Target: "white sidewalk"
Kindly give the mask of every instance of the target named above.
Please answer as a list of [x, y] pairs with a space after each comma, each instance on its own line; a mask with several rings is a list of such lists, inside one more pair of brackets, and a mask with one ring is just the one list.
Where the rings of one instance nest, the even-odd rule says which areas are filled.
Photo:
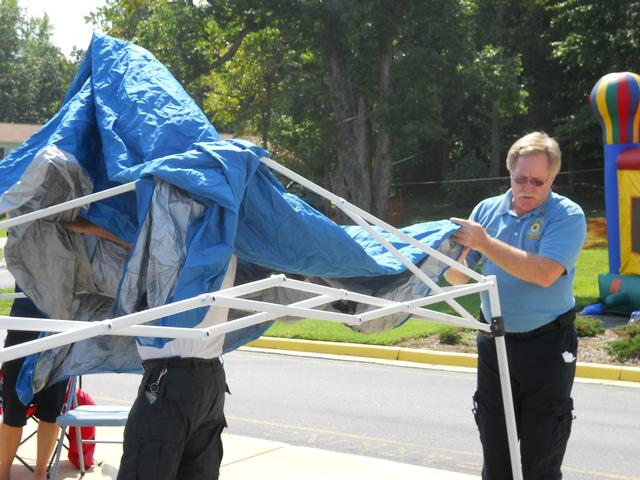
[[[247, 480], [251, 479], [270, 480], [450, 480], [476, 480], [480, 477], [457, 473], [454, 473], [389, 461], [304, 447], [298, 447], [272, 441], [261, 440], [233, 435], [223, 435], [224, 455], [220, 480]], [[120, 444], [97, 444], [94, 456], [96, 463], [83, 478], [87, 480], [108, 479], [115, 479], [122, 450]], [[64, 450], [57, 479], [80, 479], [80, 473], [67, 459]], [[121, 439], [123, 428], [99, 427], [96, 434], [98, 439]], [[12, 470], [12, 480], [31, 480], [31, 472], [16, 460]], [[35, 440], [31, 440], [19, 449], [19, 454], [29, 463], [33, 463], [35, 455]]]

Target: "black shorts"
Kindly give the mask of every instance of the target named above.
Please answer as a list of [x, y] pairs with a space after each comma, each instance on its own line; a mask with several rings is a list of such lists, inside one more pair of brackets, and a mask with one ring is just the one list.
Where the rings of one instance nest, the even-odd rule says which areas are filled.
[[[3, 377], [2, 405], [3, 409], [3, 423], [15, 427], [21, 427], [25, 425], [29, 406], [23, 405], [16, 394], [16, 386], [18, 377], [25, 359], [21, 358], [6, 362], [2, 365]], [[50, 386], [35, 394], [32, 404], [36, 406], [35, 416], [40, 420], [51, 423], [55, 423], [57, 417], [60, 413], [64, 400], [67, 382], [63, 381]], [[16, 316], [40, 318], [45, 317], [29, 299], [16, 299], [12, 307], [11, 316]], [[5, 341], [5, 348], [38, 338], [39, 332], [23, 331], [8, 331]]]

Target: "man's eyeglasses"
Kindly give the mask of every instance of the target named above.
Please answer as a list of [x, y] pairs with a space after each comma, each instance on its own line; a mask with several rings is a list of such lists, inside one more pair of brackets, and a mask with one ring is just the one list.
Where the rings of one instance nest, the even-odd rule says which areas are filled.
[[544, 185], [549, 178], [541, 179], [533, 177], [531, 178], [523, 176], [512, 176], [511, 178], [513, 182], [519, 185], [524, 185], [528, 183], [533, 186], [540, 187]]

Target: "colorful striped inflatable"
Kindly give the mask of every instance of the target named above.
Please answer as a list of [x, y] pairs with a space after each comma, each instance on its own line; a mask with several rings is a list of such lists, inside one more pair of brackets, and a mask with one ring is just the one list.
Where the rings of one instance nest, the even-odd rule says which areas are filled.
[[625, 195], [629, 192], [619, 192], [617, 158], [625, 151], [639, 147], [640, 133], [640, 76], [630, 72], [619, 72], [605, 75], [596, 83], [591, 92], [590, 99], [593, 110], [602, 127], [604, 148], [605, 205], [609, 248], [609, 271], [613, 274], [620, 274], [621, 260], [621, 252], [619, 194]]
[[628, 72], [610, 73], [601, 78], [592, 89], [590, 96], [591, 104], [603, 130], [603, 136], [606, 144], [638, 143], [639, 139], [640, 111], [640, 75]]

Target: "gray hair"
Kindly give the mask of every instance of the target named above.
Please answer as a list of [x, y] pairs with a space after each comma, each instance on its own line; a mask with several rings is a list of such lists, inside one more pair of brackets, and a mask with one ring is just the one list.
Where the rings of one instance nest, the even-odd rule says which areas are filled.
[[551, 177], [555, 177], [561, 169], [561, 151], [557, 141], [543, 132], [532, 132], [520, 138], [513, 144], [509, 150], [506, 161], [506, 165], [509, 172], [513, 172], [517, 159], [521, 156], [528, 155], [541, 152], [547, 154], [549, 169]]

